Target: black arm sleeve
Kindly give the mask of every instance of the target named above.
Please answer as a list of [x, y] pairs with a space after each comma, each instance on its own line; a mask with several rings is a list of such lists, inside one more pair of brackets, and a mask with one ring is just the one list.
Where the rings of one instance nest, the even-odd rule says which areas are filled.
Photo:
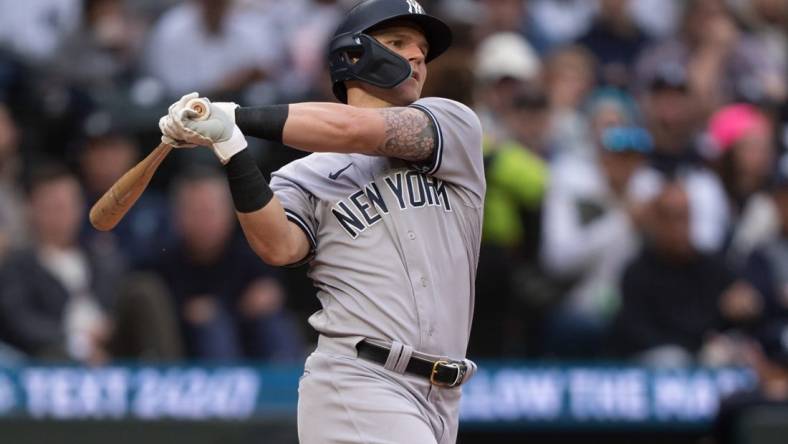
[[234, 204], [237, 211], [241, 213], [250, 213], [258, 210], [264, 207], [273, 197], [273, 193], [256, 164], [255, 159], [247, 149], [245, 149], [232, 157], [225, 167], [225, 170]]
[[289, 105], [285, 104], [283, 105], [275, 105], [252, 107], [240, 107], [235, 109], [235, 122], [244, 135], [265, 139], [270, 141], [282, 143], [284, 126], [289, 114]]

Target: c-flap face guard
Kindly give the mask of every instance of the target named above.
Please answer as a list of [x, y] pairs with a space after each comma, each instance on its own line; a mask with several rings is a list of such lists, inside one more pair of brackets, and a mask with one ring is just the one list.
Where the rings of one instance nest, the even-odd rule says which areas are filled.
[[[381, 88], [391, 89], [397, 86], [409, 78], [412, 74], [412, 69], [410, 64], [406, 59], [392, 51], [367, 34], [361, 33], [343, 35], [334, 49], [335, 54], [339, 53], [339, 69], [337, 73], [339, 80], [359, 80]], [[355, 62], [350, 59], [353, 53], [360, 53], [360, 57]]]

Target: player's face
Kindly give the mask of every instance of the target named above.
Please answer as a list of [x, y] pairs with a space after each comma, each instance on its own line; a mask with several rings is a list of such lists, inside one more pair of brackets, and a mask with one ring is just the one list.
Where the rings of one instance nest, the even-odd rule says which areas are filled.
[[393, 95], [395, 99], [388, 101], [398, 105], [411, 103], [419, 99], [427, 76], [426, 57], [430, 47], [423, 33], [418, 27], [405, 23], [400, 23], [371, 33], [372, 36], [389, 49], [406, 59], [410, 63], [412, 70], [412, 76], [386, 94]]

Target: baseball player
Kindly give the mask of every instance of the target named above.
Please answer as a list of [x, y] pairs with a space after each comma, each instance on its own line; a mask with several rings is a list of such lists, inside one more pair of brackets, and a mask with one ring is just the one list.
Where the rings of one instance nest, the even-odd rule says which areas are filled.
[[[299, 387], [298, 432], [302, 443], [450, 443], [456, 440], [461, 385], [475, 372], [475, 364], [464, 358], [471, 326], [485, 187], [479, 118], [466, 106], [443, 98], [419, 98], [427, 75], [426, 64], [448, 49], [452, 35], [447, 25], [426, 13], [416, 0], [365, 0], [350, 11], [331, 41], [329, 59], [334, 93], [341, 103], [308, 103], [241, 108], [232, 103], [210, 103], [210, 118], [199, 121], [185, 104], [197, 94], [184, 96], [159, 123], [166, 141], [211, 146], [225, 167], [238, 217], [249, 243], [263, 260], [273, 265], [309, 264], [308, 276], [313, 280], [322, 308], [308, 320], [320, 334], [317, 349], [308, 357]], [[271, 184], [267, 184], [246, 147], [245, 135], [279, 142], [314, 154], [295, 161], [272, 173]]]

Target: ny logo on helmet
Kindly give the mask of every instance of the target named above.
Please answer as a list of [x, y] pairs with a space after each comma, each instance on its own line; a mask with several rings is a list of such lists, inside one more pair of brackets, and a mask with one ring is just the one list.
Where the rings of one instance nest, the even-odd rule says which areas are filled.
[[425, 12], [422, 6], [415, 0], [405, 0], [408, 5], [409, 13], [414, 14], [425, 14]]

